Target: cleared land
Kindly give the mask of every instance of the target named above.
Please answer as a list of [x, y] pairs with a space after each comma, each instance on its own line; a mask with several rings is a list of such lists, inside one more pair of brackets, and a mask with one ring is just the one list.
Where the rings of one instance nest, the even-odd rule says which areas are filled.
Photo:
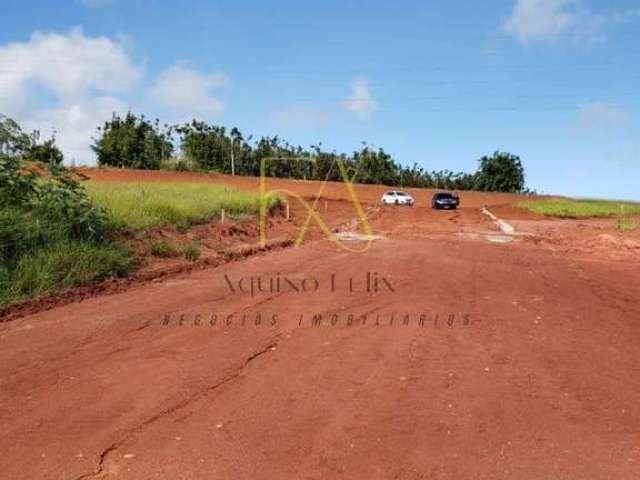
[[[428, 207], [429, 191], [416, 191], [416, 208], [380, 207], [376, 202], [383, 187], [357, 187], [373, 231], [382, 238], [362, 253], [348, 253], [315, 232], [303, 247], [275, 251], [75, 303], [1, 324], [0, 472], [10, 479], [203, 479], [344, 478], [355, 479], [443, 479], [476, 478], [535, 480], [542, 478], [587, 479], [640, 479], [640, 411], [636, 406], [640, 393], [640, 241], [638, 231], [623, 233], [615, 229], [615, 219], [577, 220], [549, 219], [513, 206], [521, 197], [462, 192], [462, 210], [434, 212]], [[342, 185], [328, 185], [320, 211], [333, 230], [356, 231], [355, 212]], [[240, 291], [237, 282], [243, 278], [274, 278], [288, 278], [280, 291]], [[509, 243], [495, 242], [504, 236], [479, 208], [485, 205], [517, 227]], [[317, 192], [318, 184], [277, 180], [269, 184], [308, 197]], [[97, 171], [96, 175], [169, 180], [184, 176]], [[223, 179], [239, 188], [256, 191], [257, 179]], [[367, 289], [366, 272], [387, 280], [393, 291], [380, 280], [377, 289]], [[294, 228], [304, 223], [305, 212], [292, 202]], [[304, 279], [318, 279], [318, 291], [301, 291]], [[221, 182], [221, 176], [201, 176], [201, 183]], [[605, 235], [610, 243], [582, 246]]]

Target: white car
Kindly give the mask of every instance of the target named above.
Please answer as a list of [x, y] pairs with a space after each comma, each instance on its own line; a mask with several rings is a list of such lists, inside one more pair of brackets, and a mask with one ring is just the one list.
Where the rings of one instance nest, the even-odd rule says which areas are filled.
[[381, 200], [383, 204], [407, 205], [411, 206], [415, 204], [415, 199], [408, 194], [404, 192], [400, 191], [388, 191], [383, 195]]

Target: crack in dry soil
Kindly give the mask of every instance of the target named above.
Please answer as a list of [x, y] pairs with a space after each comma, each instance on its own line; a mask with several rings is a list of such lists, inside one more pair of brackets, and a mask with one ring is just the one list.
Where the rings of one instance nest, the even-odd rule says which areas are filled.
[[277, 346], [278, 342], [274, 341], [248, 356], [245, 360], [234, 372], [215, 384], [208, 387], [193, 394], [184, 400], [167, 408], [132, 428], [126, 435], [103, 450], [99, 457], [98, 465], [95, 471], [78, 476], [75, 480], [83, 480], [100, 478], [109, 474], [109, 470], [105, 469], [109, 455], [140, 433], [147, 427], [164, 417], [182, 409], [192, 402], [201, 398], [213, 391], [234, 380], [240, 376], [245, 368], [253, 361]]

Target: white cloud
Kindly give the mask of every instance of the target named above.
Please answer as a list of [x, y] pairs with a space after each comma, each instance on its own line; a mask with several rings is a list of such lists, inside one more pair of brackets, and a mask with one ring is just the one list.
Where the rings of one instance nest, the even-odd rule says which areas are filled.
[[370, 117], [374, 112], [378, 110], [378, 104], [370, 92], [367, 80], [362, 78], [357, 78], [351, 82], [351, 92], [349, 97], [343, 104], [344, 108], [351, 112], [352, 112], [363, 118]]
[[515, 37], [523, 43], [538, 40], [552, 40], [574, 28], [579, 20], [580, 15], [577, 9], [580, 5], [579, 0], [517, 0], [511, 16], [503, 25], [504, 30]]
[[126, 104], [115, 95], [128, 92], [139, 84], [144, 70], [132, 61], [121, 42], [105, 37], [92, 37], [84, 35], [79, 27], [66, 34], [34, 32], [27, 42], [13, 42], [0, 47], [0, 111], [16, 119], [26, 130], [39, 129], [43, 135], [49, 135], [54, 128], [57, 132], [57, 140], [68, 161], [75, 160], [80, 163], [88, 163], [93, 161], [94, 156], [89, 147], [97, 126], [109, 119], [114, 111], [126, 112]]
[[229, 82], [225, 76], [220, 74], [202, 74], [183, 65], [177, 64], [162, 72], [157, 81], [151, 88], [149, 92], [150, 99], [177, 112], [191, 116], [195, 114], [208, 115], [220, 115], [224, 109], [223, 103], [212, 95], [213, 90], [227, 86]]
[[595, 103], [586, 104], [580, 107], [579, 116], [579, 122], [582, 126], [589, 127], [606, 127], [625, 125], [629, 120], [628, 114], [623, 108], [618, 105], [604, 102], [593, 102]]
[[128, 105], [118, 98], [109, 96], [99, 96], [66, 103], [60, 106], [51, 108], [45, 108], [36, 112], [22, 123], [25, 130], [39, 129], [46, 138], [54, 131], [56, 132], [56, 142], [63, 152], [65, 156], [66, 163], [86, 164], [93, 163], [94, 154], [90, 147], [92, 137], [96, 136], [96, 128], [100, 126], [115, 113], [122, 115], [126, 113], [129, 109]]
[[[35, 32], [26, 42], [14, 42], [0, 45], [0, 112], [14, 118], [27, 130], [38, 129], [46, 137], [55, 129], [57, 141], [68, 162], [93, 163], [95, 158], [90, 146], [97, 127], [110, 119], [113, 113], [124, 114], [131, 107], [125, 99], [133, 95], [141, 99], [145, 96], [142, 88], [143, 68], [131, 60], [121, 38], [93, 37], [85, 35], [79, 27], [65, 33], [47, 33]], [[172, 113], [194, 115], [217, 115], [223, 111], [223, 104], [211, 93], [216, 89], [226, 86], [229, 80], [222, 75], [205, 75], [178, 64], [163, 72], [147, 92], [148, 98], [156, 102], [148, 110], [157, 113], [157, 106], [170, 109]], [[94, 6], [106, 0], [87, 0]]]
[[0, 49], [0, 87], [3, 91], [23, 97], [32, 83], [44, 88], [58, 97], [75, 97], [92, 92], [115, 92], [125, 90], [136, 84], [142, 76], [142, 69], [133, 64], [123, 46], [114, 40], [104, 37], [86, 37], [79, 27], [66, 34], [35, 32], [28, 41], [21, 43], [10, 43]]
[[329, 112], [310, 106], [302, 105], [292, 107], [273, 112], [270, 116], [270, 122], [276, 125], [287, 128], [316, 128], [326, 124], [330, 118]]
[[614, 25], [631, 22], [639, 17], [640, 11], [634, 10], [611, 12], [600, 14], [593, 13], [587, 6], [583, 0], [516, 0], [511, 16], [502, 25], [503, 30], [524, 44], [535, 42], [550, 42], [562, 38], [569, 39], [576, 43], [587, 43], [600, 42], [606, 40], [606, 30]]

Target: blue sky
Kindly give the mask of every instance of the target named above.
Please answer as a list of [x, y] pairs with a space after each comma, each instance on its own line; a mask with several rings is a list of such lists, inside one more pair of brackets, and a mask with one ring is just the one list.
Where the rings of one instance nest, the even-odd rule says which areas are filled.
[[359, 148], [363, 142], [383, 147], [403, 164], [417, 163], [426, 168], [474, 171], [479, 157], [500, 148], [520, 155], [526, 168], [528, 187], [551, 194], [640, 199], [640, 6], [636, 1], [567, 0], [397, 1], [240, 2], [236, 1], [194, 2], [95, 0], [44, 2], [4, 0], [0, 34], [0, 111], [48, 134], [53, 126], [67, 158], [83, 164], [94, 162], [88, 146], [96, 127], [113, 113], [131, 110], [172, 123], [196, 117], [257, 135], [276, 134], [304, 147], [321, 141], [326, 148], [349, 152]]

